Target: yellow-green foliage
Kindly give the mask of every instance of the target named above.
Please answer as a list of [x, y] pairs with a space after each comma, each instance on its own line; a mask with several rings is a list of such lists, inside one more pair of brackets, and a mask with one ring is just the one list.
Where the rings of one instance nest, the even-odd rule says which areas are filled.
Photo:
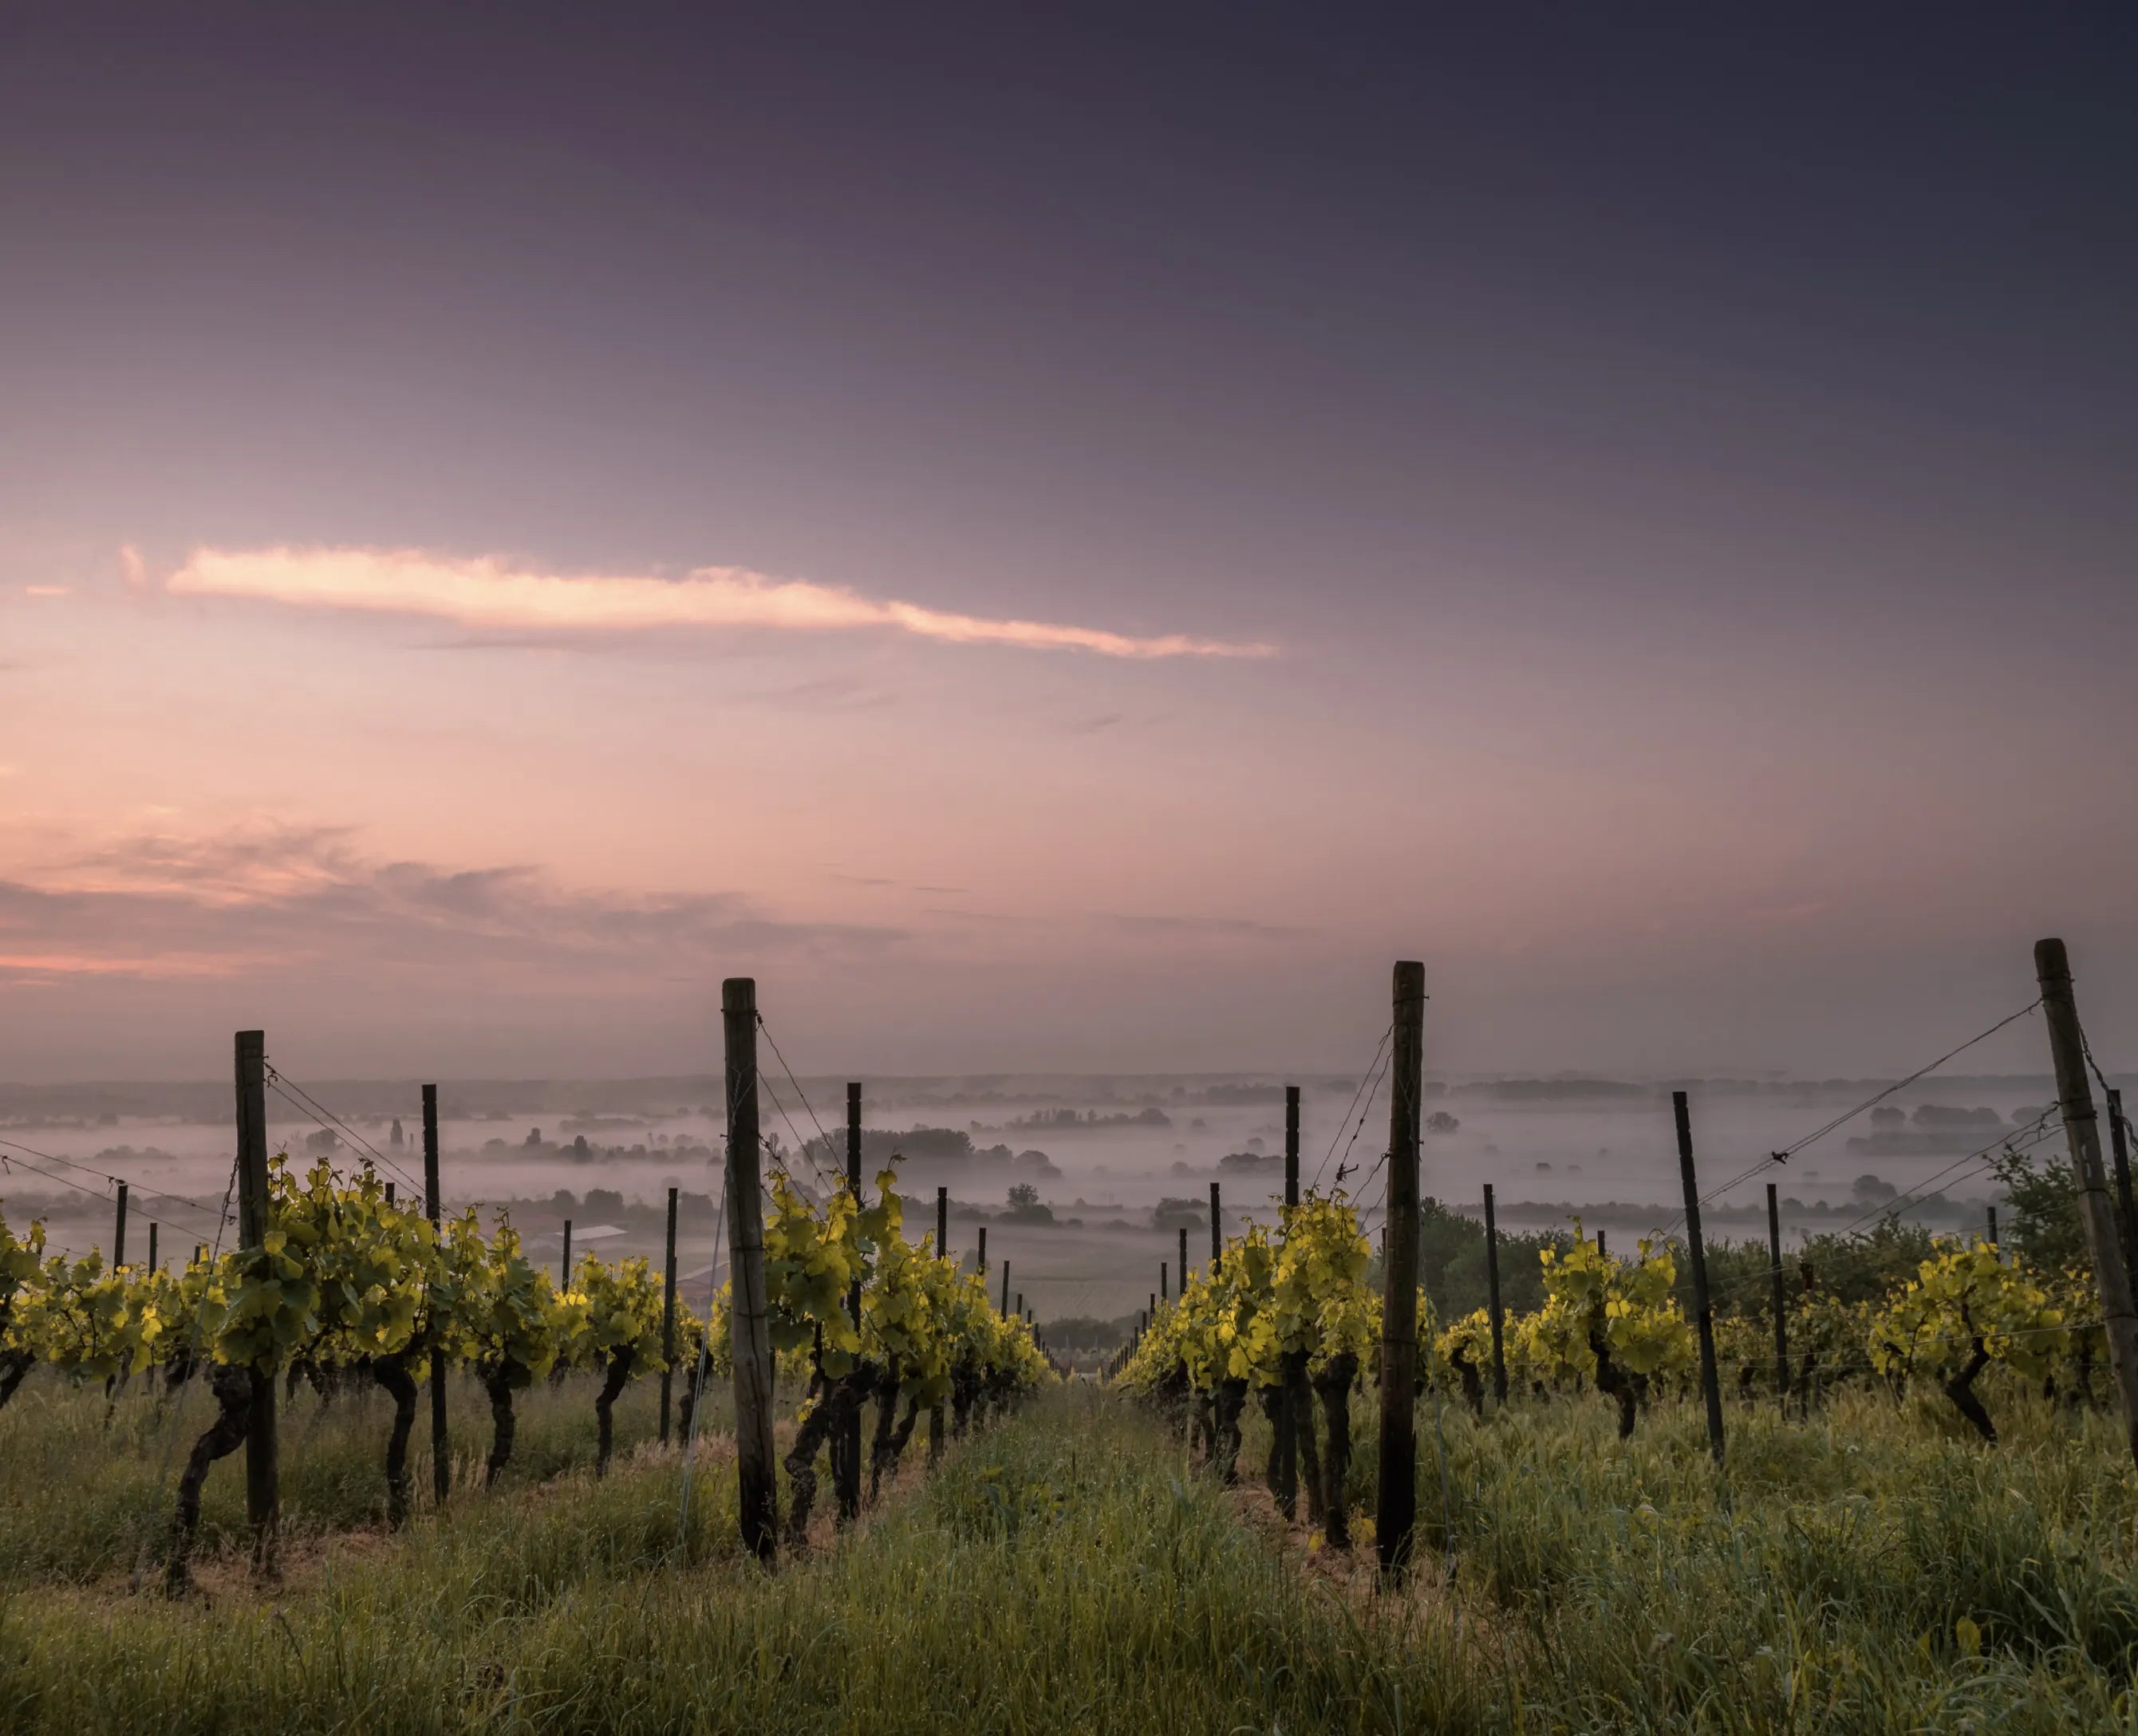
[[1947, 1379], [1966, 1366], [1978, 1350], [2035, 1380], [2049, 1374], [2066, 1352], [2065, 1312], [2016, 1256], [2001, 1260], [1994, 1248], [1978, 1239], [1965, 1247], [1950, 1247], [1921, 1264], [1917, 1275], [1887, 1300], [1871, 1323], [1868, 1348], [1872, 1363], [1882, 1374], [1922, 1373]]

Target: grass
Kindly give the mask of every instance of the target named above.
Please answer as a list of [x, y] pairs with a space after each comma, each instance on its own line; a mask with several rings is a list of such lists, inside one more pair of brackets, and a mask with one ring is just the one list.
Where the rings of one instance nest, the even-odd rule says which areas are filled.
[[[1478, 1422], [1457, 1408], [1420, 1410], [1420, 1569], [1398, 1597], [1275, 1524], [1257, 1498], [1217, 1488], [1154, 1418], [1089, 1387], [1055, 1393], [901, 1482], [861, 1529], [768, 1574], [740, 1551], [729, 1464], [707, 1466], [688, 1539], [678, 1542], [679, 1462], [646, 1443], [652, 1389], [633, 1389], [611, 1476], [593, 1481], [590, 1392], [537, 1393], [525, 1407], [522, 1472], [488, 1495], [471, 1487], [397, 1536], [378, 1529], [376, 1427], [330, 1416], [305, 1443], [302, 1404], [284, 1451], [293, 1524], [285, 1582], [259, 1588], [234, 1564], [209, 1576], [206, 1604], [129, 1591], [129, 1550], [99, 1529], [123, 1522], [155, 1437], [124, 1403], [107, 1438], [100, 1398], [51, 1387], [0, 1415], [0, 1730], [1109, 1731], [2097, 1731], [2137, 1729], [2130, 1675], [2138, 1649], [2138, 1484], [2112, 1423], [1998, 1393], [2002, 1446], [1964, 1440], [1933, 1408], [1857, 1391], [1808, 1426], [1732, 1404], [1728, 1475], [1716, 1476], [1696, 1407], [1662, 1403], [1623, 1446], [1601, 1400], [1528, 1402]], [[242, 1480], [232, 1460], [210, 1479], [210, 1511], [235, 1546]], [[1370, 1501], [1374, 1417], [1360, 1401], [1355, 1490]], [[1257, 1420], [1242, 1467], [1260, 1466]]]

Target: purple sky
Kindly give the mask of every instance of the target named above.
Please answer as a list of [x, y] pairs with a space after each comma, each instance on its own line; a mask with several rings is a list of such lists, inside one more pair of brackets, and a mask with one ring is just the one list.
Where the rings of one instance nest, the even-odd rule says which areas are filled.
[[[1741, 18], [1342, 8], [828, 9], [677, 17], [608, 8], [111, 8], [12, 7], [0, 42], [0, 1079], [219, 1073], [232, 1026], [263, 1024], [296, 1070], [640, 1074], [707, 1065], [720, 976], [749, 972], [796, 1065], [829, 1071], [1358, 1067], [1384, 1022], [1389, 960], [1427, 960], [1436, 1070], [1871, 1073], [1916, 1063], [2030, 998], [2031, 941], [2066, 936], [2097, 1049], [2138, 1043], [2138, 217], [2129, 12]], [[2030, 1026], [1987, 1064], [2043, 1065]]]

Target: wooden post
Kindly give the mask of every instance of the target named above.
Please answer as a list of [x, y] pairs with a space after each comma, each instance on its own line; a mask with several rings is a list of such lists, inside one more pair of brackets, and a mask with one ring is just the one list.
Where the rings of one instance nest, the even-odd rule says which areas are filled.
[[1179, 1270], [1180, 1273], [1182, 1290], [1184, 1294], [1189, 1280], [1189, 1273], [1188, 1260], [1188, 1229], [1184, 1224], [1179, 1227]]
[[1605, 1232], [1600, 1229], [1597, 1232], [1597, 1249], [1599, 1260], [1608, 1259], [1608, 1254]]
[[983, 1225], [978, 1227], [976, 1262], [976, 1273], [984, 1280], [988, 1269], [987, 1241], [987, 1227]]
[[1209, 1185], [1211, 1245], [1211, 1270], [1214, 1275], [1219, 1268], [1222, 1256], [1221, 1198], [1220, 1184], [1213, 1180]]
[[572, 1239], [573, 1221], [568, 1218], [564, 1221], [562, 1240], [561, 1269], [559, 1279], [559, 1290], [569, 1290], [572, 1274]]
[[1770, 1182], [1765, 1186], [1770, 1248], [1770, 1272], [1778, 1397], [1785, 1402], [1789, 1386], [1786, 1312], [1777, 1186]]
[[388, 1179], [384, 1184], [384, 1202], [390, 1207], [397, 1202], [397, 1184], [393, 1179]]
[[1483, 1186], [1488, 1287], [1488, 1302], [1492, 1348], [1492, 1375], [1496, 1403], [1505, 1406], [1508, 1391], [1504, 1345], [1504, 1314], [1501, 1297], [1493, 1183]]
[[1018, 1291], [1016, 1297], [1015, 1317], [1021, 1319], [1024, 1317], [1026, 1312], [1024, 1304], [1023, 1293]]
[[2061, 1111], [2077, 1183], [2081, 1215], [2094, 1268], [2102, 1321], [2134, 1460], [2138, 1460], [2138, 1314], [2134, 1314], [2131, 1280], [2121, 1259], [2101, 1161], [2099, 1131], [2087, 1068], [2087, 1061], [2065, 945], [2060, 939], [2046, 939], [2036, 943], [2035, 960], [2057, 1076]]
[[[235, 1072], [241, 1248], [248, 1251], [261, 1247], [269, 1227], [270, 1206], [265, 1084], [264, 1031], [249, 1031], [235, 1033]], [[254, 1368], [249, 1371], [251, 1392], [246, 1439], [247, 1515], [254, 1533], [256, 1563], [271, 1567], [279, 1503], [279, 1465], [276, 1374]]]
[[[442, 1350], [434, 1341], [430, 1375], [434, 1499], [442, 1507], [449, 1493], [451, 1466], [445, 1373]], [[432, 1082], [422, 1087], [422, 1120], [426, 1214], [435, 1231], [442, 1224], [441, 1180], [437, 1087]]]
[[1169, 1276], [1169, 1269], [1167, 1261], [1161, 1261], [1159, 1264], [1159, 1286], [1157, 1298], [1161, 1300], [1170, 1300], [1168, 1286]]
[[754, 979], [738, 977], [723, 983], [723, 1008], [728, 1124], [726, 1183], [731, 1279], [731, 1339], [739, 1478], [739, 1527], [743, 1541], [760, 1559], [769, 1562], [775, 1554], [778, 1514], [774, 1434], [774, 1359], [769, 1334], [764, 1261]]
[[1413, 1547], [1416, 1500], [1417, 1294], [1418, 1278], [1419, 1158], [1422, 1120], [1424, 973], [1422, 963], [1403, 960], [1394, 967], [1390, 1128], [1388, 1164], [1376, 1543], [1383, 1576], [1394, 1578], [1408, 1564]]
[[[833, 1442], [831, 1456], [837, 1491], [838, 1521], [842, 1525], [856, 1522], [860, 1514], [863, 1460], [862, 1407], [857, 1402], [843, 1421], [842, 1438]], [[846, 1091], [846, 1186], [857, 1211], [862, 1204], [861, 1178], [862, 1148], [862, 1083], [850, 1080]], [[861, 1316], [862, 1286], [857, 1276], [849, 1287], [847, 1307], [851, 1320], [858, 1330]]]
[[1285, 1089], [1284, 1157], [1285, 1160], [1285, 1205], [1296, 1207], [1299, 1203], [1300, 1130], [1301, 1090], [1297, 1085], [1287, 1085]]
[[2129, 1124], [2122, 1109], [2122, 1095], [2120, 1089], [2110, 1089], [2106, 1093], [2111, 1117], [2111, 1148], [2122, 1234], [2122, 1247], [2126, 1277], [2138, 1286], [2138, 1209], [2134, 1209], [2132, 1180], [2129, 1154]]
[[1992, 1203], [1986, 1207], [1986, 1238], [1988, 1243], [1994, 1250], [1999, 1244], [1997, 1207]]
[[124, 1263], [124, 1256], [129, 1193], [129, 1184], [123, 1179], [117, 1183], [114, 1248], [110, 1267], [115, 1272]]
[[[945, 1415], [944, 1404], [938, 1402], [931, 1407], [930, 1413], [929, 1442], [930, 1464], [940, 1459], [945, 1438]], [[940, 1184], [937, 1189], [935, 1255], [939, 1259], [947, 1257], [948, 1229], [948, 1187]]]
[[1010, 1278], [1009, 1261], [1005, 1258], [1001, 1265], [1001, 1300], [998, 1311], [1005, 1319], [1009, 1316]]
[[[1275, 1415], [1276, 1475], [1276, 1498], [1281, 1514], [1288, 1522], [1296, 1516], [1297, 1487], [1297, 1435], [1302, 1421], [1303, 1361], [1297, 1353], [1286, 1352], [1280, 1356], [1278, 1400]], [[1284, 1200], [1286, 1220], [1299, 1204], [1300, 1088], [1293, 1084], [1285, 1086], [1284, 1155]]]
[[676, 1358], [676, 1238], [679, 1188], [671, 1187], [667, 1190], [663, 1294], [663, 1365], [660, 1390], [660, 1442], [665, 1447], [670, 1441], [673, 1368]]
[[149, 1226], [148, 1268], [153, 1271], [159, 1269], [159, 1226], [156, 1222], [152, 1220]]
[[1681, 1090], [1672, 1093], [1685, 1203], [1686, 1224], [1701, 1362], [1701, 1378], [1711, 1452], [1719, 1469], [1724, 1459], [1725, 1439], [1712, 1316], [1699, 1212], [1699, 1202], [1686, 1094]]

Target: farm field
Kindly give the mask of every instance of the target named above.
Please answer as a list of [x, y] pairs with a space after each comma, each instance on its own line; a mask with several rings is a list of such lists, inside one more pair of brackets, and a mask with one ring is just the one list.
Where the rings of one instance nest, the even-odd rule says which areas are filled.
[[[1845, 1391], [1809, 1424], [1732, 1402], [1730, 1469], [1717, 1480], [1696, 1404], [1660, 1402], [1628, 1443], [1594, 1395], [1518, 1403], [1482, 1419], [1428, 1399], [1418, 1570], [1401, 1594], [1376, 1592], [1366, 1548], [1348, 1561], [1277, 1519], [1253, 1478], [1228, 1491], [1147, 1409], [1083, 1382], [1056, 1389], [897, 1482], [849, 1534], [818, 1524], [811, 1548], [768, 1573], [740, 1548], [731, 1458], [705, 1440], [689, 1536], [679, 1539], [680, 1453], [650, 1445], [644, 1392], [627, 1397], [615, 1468], [592, 1480], [591, 1382], [578, 1377], [528, 1403], [521, 1474], [387, 1533], [376, 1497], [376, 1415], [320, 1417], [300, 1397], [288, 1421], [285, 1561], [278, 1582], [254, 1583], [243, 1561], [242, 1477], [232, 1461], [209, 1480], [206, 1597], [174, 1602], [128, 1584], [160, 1442], [151, 1397], [123, 1394], [107, 1429], [102, 1396], [40, 1377], [1, 1416], [0, 1726], [11, 1730], [2104, 1730], [2133, 1727], [2128, 1669], [2138, 1635], [2138, 1487], [2110, 1423], [2000, 1391], [2005, 1440], [1986, 1448], [1930, 1403]], [[1354, 1498], [1368, 1499], [1374, 1472], [1370, 1401], [1355, 1400]], [[1260, 1467], [1267, 1437], [1249, 1420], [1242, 1465]], [[481, 1397], [468, 1387], [454, 1421], [472, 1421]]]

